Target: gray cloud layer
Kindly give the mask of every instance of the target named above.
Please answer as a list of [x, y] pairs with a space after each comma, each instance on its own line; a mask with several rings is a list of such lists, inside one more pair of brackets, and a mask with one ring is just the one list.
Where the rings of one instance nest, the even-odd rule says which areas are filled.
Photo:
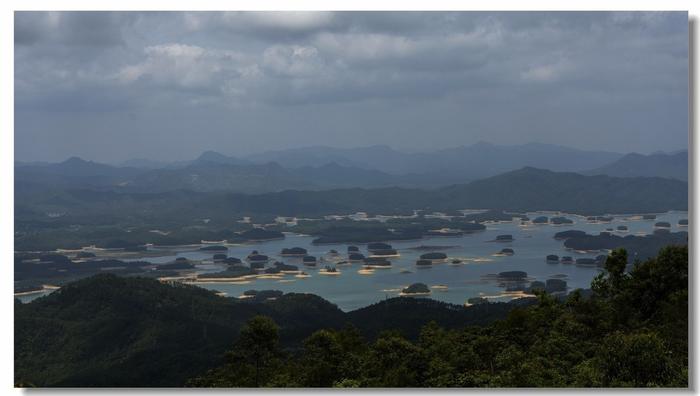
[[486, 140], [504, 144], [536, 141], [621, 151], [675, 150], [687, 146], [688, 36], [687, 13], [397, 12], [267, 12], [165, 13], [121, 12], [19, 12], [15, 14], [15, 149], [17, 160], [59, 160], [71, 155], [108, 161], [137, 157], [164, 159], [190, 157], [206, 149], [237, 153], [310, 145], [355, 146], [385, 143], [402, 149], [439, 148]]

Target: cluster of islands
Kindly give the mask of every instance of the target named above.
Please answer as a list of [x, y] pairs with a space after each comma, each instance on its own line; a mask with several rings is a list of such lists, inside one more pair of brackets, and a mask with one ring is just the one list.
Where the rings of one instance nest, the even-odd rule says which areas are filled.
[[[238, 166], [213, 162], [207, 155], [195, 164], [153, 171], [113, 166], [75, 159], [57, 164], [15, 164], [15, 289], [20, 300], [29, 301], [79, 279], [101, 273], [154, 278], [167, 282], [190, 283], [236, 298], [253, 289], [318, 294], [346, 309], [358, 308], [388, 297], [413, 294], [411, 285], [426, 284], [433, 298], [460, 305], [475, 297], [501, 301], [531, 292], [530, 285], [508, 286], [489, 275], [522, 270], [534, 281], [566, 279], [568, 289], [587, 286], [603, 265], [603, 256], [619, 246], [630, 251], [630, 262], [655, 255], [662, 246], [687, 243], [687, 180], [643, 175], [628, 177], [586, 172], [553, 171], [523, 164], [497, 174], [429, 188], [388, 183], [380, 187], [366, 185], [364, 176], [347, 186], [291, 189], [276, 181], [260, 192], [246, 176], [226, 183], [214, 176], [234, 175]], [[156, 189], [134, 189], [137, 178], [147, 185], [160, 184]], [[212, 188], [188, 184], [194, 174]], [[333, 180], [344, 179], [335, 170]], [[275, 167], [261, 167], [266, 173]]]
[[[657, 220], [655, 215], [599, 216], [583, 216], [561, 213], [519, 213], [489, 210], [466, 210], [458, 213], [416, 213], [408, 216], [369, 216], [364, 213], [328, 216], [318, 219], [301, 219], [279, 218], [268, 224], [255, 224], [245, 218], [240, 221], [250, 227], [220, 240], [200, 240], [198, 244], [163, 246], [150, 244], [102, 247], [90, 246], [78, 249], [58, 249], [47, 252], [15, 252], [15, 295], [26, 300], [49, 293], [67, 282], [98, 273], [151, 277], [166, 282], [181, 282], [215, 289], [223, 296], [239, 290], [233, 297], [248, 299], [255, 293], [274, 299], [273, 288], [256, 290], [249, 287], [257, 283], [264, 287], [285, 286], [314, 277], [343, 279], [347, 275], [395, 277], [403, 275], [412, 281], [400, 286], [376, 288], [384, 292], [404, 296], [441, 298], [454, 288], [438, 277], [427, 283], [423, 279], [426, 268], [488, 266], [509, 269], [521, 262], [519, 251], [530, 242], [530, 231], [552, 229], [548, 244], [560, 244], [559, 251], [541, 251], [539, 262], [549, 265], [568, 265], [596, 270], [602, 268], [609, 251], [620, 246], [629, 250], [632, 261], [652, 256], [660, 247], [671, 244], [686, 244], [688, 220], [676, 215], [675, 224]], [[462, 296], [462, 304], [473, 305], [493, 299], [508, 299], [532, 296], [538, 289], [554, 294], [566, 294], [570, 288], [565, 274], [557, 273], [538, 277], [528, 277], [529, 250], [520, 269], [481, 274], [478, 281], [501, 290], [497, 293], [479, 292]], [[575, 224], [584, 228], [599, 227], [597, 233], [576, 229], [561, 229]], [[641, 223], [647, 231], [630, 232], [630, 226]], [[304, 245], [285, 245], [287, 240], [304, 240]], [[307, 291], [324, 295], [313, 283]], [[477, 250], [481, 255], [469, 257], [463, 251]], [[469, 248], [479, 238], [486, 238], [475, 248]], [[357, 288], [366, 288], [369, 284], [359, 282]], [[586, 276], [585, 282], [590, 281], [595, 272]], [[464, 287], [457, 285], [458, 292], [465, 293]], [[500, 234], [501, 229], [514, 231]], [[455, 243], [437, 244], [442, 240]], [[271, 243], [278, 249], [270, 251]], [[346, 282], [356, 282], [351, 276]], [[569, 254], [560, 254], [562, 248]]]

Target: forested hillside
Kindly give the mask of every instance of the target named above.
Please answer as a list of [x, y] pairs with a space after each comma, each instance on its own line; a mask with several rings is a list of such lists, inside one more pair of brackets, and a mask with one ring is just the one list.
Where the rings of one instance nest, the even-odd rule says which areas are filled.
[[575, 291], [562, 301], [540, 293], [537, 303], [481, 304], [467, 308], [428, 300], [398, 297], [347, 314], [317, 296], [293, 293], [267, 302], [244, 302], [218, 296], [209, 291], [189, 286], [172, 286], [146, 279], [97, 276], [70, 284], [51, 295], [28, 304], [15, 303], [15, 381], [20, 386], [158, 386], [253, 387], [257, 386], [340, 387], [570, 387], [593, 386], [652, 387], [686, 387], [688, 383], [688, 247], [665, 247], [658, 256], [636, 264], [629, 273], [624, 272], [627, 261], [626, 251], [617, 249], [607, 259], [604, 272], [593, 280], [590, 293]]
[[282, 332], [271, 318], [257, 317], [249, 321], [225, 357], [226, 362], [222, 366], [190, 381], [190, 386], [239, 387], [265, 386], [338, 387], [688, 387], [688, 274], [687, 247], [670, 247], [662, 250], [658, 256], [636, 265], [630, 273], [623, 273], [627, 260], [625, 250], [618, 250], [608, 257], [604, 272], [592, 282], [592, 297], [584, 298], [580, 292], [574, 292], [562, 302], [541, 293], [538, 305], [511, 310], [506, 319], [486, 326], [471, 326], [460, 329], [447, 329], [434, 322], [423, 326], [418, 340], [411, 340], [392, 328], [394, 322], [386, 321], [386, 330], [373, 340], [367, 340], [351, 329], [339, 331], [326, 329], [315, 332], [305, 340], [302, 351], [284, 351], [276, 341]]

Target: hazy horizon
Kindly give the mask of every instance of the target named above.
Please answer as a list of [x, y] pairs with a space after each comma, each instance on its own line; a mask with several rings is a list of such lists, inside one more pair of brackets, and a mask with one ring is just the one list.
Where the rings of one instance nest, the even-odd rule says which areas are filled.
[[153, 12], [15, 12], [15, 161], [60, 161], [73, 156], [110, 164], [136, 158], [170, 162], [190, 159], [209, 149], [237, 157], [265, 151], [312, 146], [347, 148], [386, 145], [401, 151], [431, 151], [485, 141], [500, 145], [518, 145], [535, 141], [587, 150], [647, 153], [688, 149], [688, 13], [684, 12]]
[[[140, 157], [130, 157], [123, 159], [108, 161], [103, 161], [98, 158], [89, 156], [71, 155], [51, 161], [47, 160], [30, 160], [26, 161], [15, 158], [15, 162], [24, 163], [59, 163], [74, 158], [79, 158], [83, 160], [118, 166], [130, 161], [137, 160], [145, 160], [167, 164], [173, 162], [193, 160], [207, 152], [214, 152], [236, 158], [244, 159], [267, 153], [290, 150], [299, 150], [319, 148], [350, 150], [357, 150], [366, 149], [374, 147], [386, 147], [397, 152], [407, 154], [430, 153], [463, 147], [468, 147], [481, 144], [492, 145], [500, 147], [517, 147], [529, 145], [540, 145], [557, 146], [566, 149], [571, 149], [595, 152], [604, 152], [615, 153], [624, 155], [634, 153], [646, 155], [657, 154], [667, 154], [669, 155], [688, 150], [687, 147], [679, 148], [675, 150], [658, 150], [647, 152], [632, 152], [616, 151], [601, 149], [583, 149], [575, 147], [551, 144], [539, 142], [531, 142], [515, 145], [503, 145], [485, 141], [479, 141], [472, 144], [466, 144], [425, 150], [415, 149], [402, 149], [383, 144], [360, 146], [343, 147], [322, 145], [308, 146], [289, 147], [281, 149], [273, 149], [257, 151], [245, 154], [236, 154], [227, 152], [217, 148], [206, 149], [200, 152], [194, 153], [192, 157], [175, 159], [170, 160], [166, 159], [161, 160], [152, 158]], [[269, 161], [274, 163], [274, 158]]]

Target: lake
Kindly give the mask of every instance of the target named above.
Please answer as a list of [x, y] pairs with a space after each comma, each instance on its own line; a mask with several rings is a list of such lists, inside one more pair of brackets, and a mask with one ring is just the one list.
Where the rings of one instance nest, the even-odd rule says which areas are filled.
[[[229, 245], [228, 256], [244, 259], [253, 249], [269, 256], [272, 261], [277, 260], [296, 265], [311, 276], [307, 278], [298, 278], [291, 274], [281, 275], [282, 279], [250, 279], [249, 283], [239, 284], [216, 282], [196, 284], [202, 287], [222, 292], [231, 297], [237, 297], [247, 290], [277, 289], [286, 292], [314, 293], [337, 305], [344, 311], [356, 309], [398, 295], [402, 288], [419, 281], [429, 286], [446, 285], [447, 289], [433, 289], [430, 298], [462, 305], [470, 298], [482, 296], [492, 301], [506, 301], [514, 297], [505, 293], [504, 286], [488, 275], [515, 270], [527, 272], [529, 278], [543, 281], [555, 277], [566, 280], [570, 289], [590, 287], [590, 281], [601, 271], [597, 267], [545, 262], [547, 254], [566, 255], [575, 258], [594, 257], [601, 253], [578, 253], [565, 249], [562, 241], [552, 238], [556, 232], [575, 229], [595, 234], [625, 224], [630, 231], [618, 235], [653, 232], [655, 222], [666, 221], [672, 225], [671, 232], [688, 229], [677, 225], [679, 219], [687, 218], [687, 212], [670, 212], [657, 215], [655, 220], [631, 219], [630, 215], [616, 215], [611, 223], [587, 223], [585, 216], [565, 215], [575, 224], [563, 225], [535, 225], [521, 226], [512, 222], [488, 224], [485, 231], [454, 237], [430, 237], [419, 240], [389, 242], [399, 253], [401, 257], [391, 258], [392, 268], [377, 269], [371, 274], [357, 273], [362, 267], [361, 263], [337, 266], [340, 275], [332, 276], [319, 274], [326, 264], [320, 262], [315, 268], [303, 266], [300, 258], [280, 257], [280, 251], [286, 247], [302, 247], [307, 249], [309, 254], [320, 258], [335, 248], [343, 258], [347, 258], [347, 244], [312, 245], [314, 237], [288, 234], [285, 239], [249, 244]], [[459, 265], [445, 263], [419, 269], [415, 264], [420, 255], [429, 252], [409, 249], [421, 245], [456, 246], [450, 249], [440, 250], [452, 258], [467, 259], [466, 263]], [[205, 261], [196, 268], [198, 273], [222, 271], [226, 266], [211, 262], [212, 254], [198, 251], [179, 251], [174, 256], [150, 257], [146, 260], [156, 263], [170, 262], [178, 257]], [[513, 234], [513, 242], [491, 242], [500, 234]], [[512, 256], [493, 256], [503, 248], [512, 248], [516, 253]], [[545, 212], [527, 213], [531, 220], [540, 215], [551, 217], [555, 214]], [[41, 295], [21, 295], [21, 300], [28, 301]], [[360, 253], [367, 255], [366, 244], [354, 244], [360, 248]], [[412, 273], [401, 273], [406, 270]]]

